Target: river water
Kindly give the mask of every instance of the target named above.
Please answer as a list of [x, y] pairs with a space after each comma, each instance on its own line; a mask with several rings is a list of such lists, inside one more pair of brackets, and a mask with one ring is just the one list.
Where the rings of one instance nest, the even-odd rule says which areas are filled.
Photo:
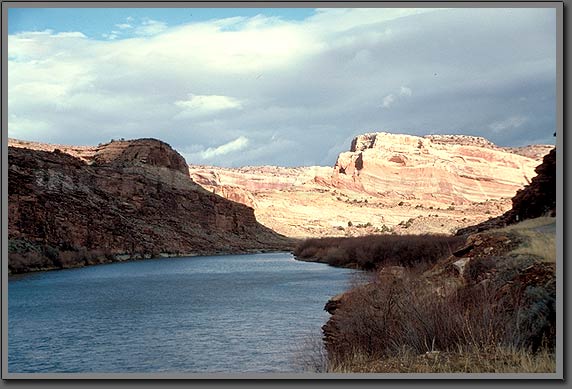
[[295, 261], [290, 253], [198, 257], [137, 261], [15, 276], [9, 280], [8, 329], [8, 369], [10, 373], [37, 372], [63, 373], [78, 372], [116, 373], [147, 372], [196, 373], [215, 372], [233, 373], [254, 372], [300, 372], [297, 361], [301, 346], [310, 337], [320, 337], [320, 328], [330, 316], [322, 309], [330, 297], [349, 288], [353, 278], [358, 276], [355, 271], [331, 267], [324, 264]]

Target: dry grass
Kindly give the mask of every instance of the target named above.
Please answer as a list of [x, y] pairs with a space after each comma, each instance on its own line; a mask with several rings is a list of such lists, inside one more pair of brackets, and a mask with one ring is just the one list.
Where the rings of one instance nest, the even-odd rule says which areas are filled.
[[312, 335], [308, 335], [297, 345], [293, 355], [292, 363], [296, 370], [300, 372], [319, 373], [328, 372], [328, 359], [326, 350], [322, 338], [321, 334], [314, 334]]
[[528, 219], [521, 222], [504, 227], [499, 229], [494, 229], [490, 231], [506, 231], [525, 230], [532, 229], [552, 224], [556, 223], [556, 217], [539, 217], [532, 219]]
[[[399, 264], [406, 267], [404, 274], [390, 279], [379, 272], [370, 284], [356, 286], [346, 293], [343, 305], [337, 308], [332, 319], [325, 327], [328, 372], [348, 373], [555, 373], [555, 279], [551, 277], [554, 267], [556, 253], [555, 234], [542, 232], [555, 222], [554, 218], [545, 217], [527, 221], [499, 230], [518, 244], [496, 254], [474, 258], [467, 269], [473, 282], [446, 284], [445, 280], [426, 277], [415, 270], [448, 254], [443, 248], [455, 242], [442, 240], [435, 246], [427, 245], [428, 237], [400, 240], [324, 240], [308, 242], [298, 248], [337, 264], [349, 261], [363, 268], [376, 268], [393, 264]], [[425, 249], [430, 249], [431, 254], [422, 260], [411, 260]], [[364, 256], [368, 261], [356, 261], [356, 253]], [[440, 286], [448, 286], [440, 291]]]
[[528, 230], [516, 230], [517, 234], [524, 238], [522, 244], [511, 253], [518, 254], [522, 254], [531, 255], [542, 258], [543, 262], [556, 263], [556, 238], [554, 234], [549, 234]]
[[553, 372], [555, 368], [555, 359], [553, 353], [555, 346], [553, 303], [555, 291], [548, 286], [506, 289], [493, 284], [468, 285], [446, 295], [436, 293], [434, 285], [409, 273], [404, 277], [392, 282], [386, 279], [353, 289], [347, 293], [345, 303], [336, 311], [328, 333], [328, 371], [343, 372], [425, 372], [462, 373]]
[[540, 218], [529, 219], [522, 222], [491, 231], [508, 232], [515, 233], [522, 238], [522, 244], [511, 253], [516, 254], [532, 255], [541, 258], [543, 262], [556, 263], [556, 238], [555, 234], [542, 232], [535, 230], [541, 227], [548, 226], [556, 223], [556, 217], [538, 217]]
[[461, 349], [455, 352], [443, 352], [435, 351], [422, 354], [418, 354], [410, 350], [404, 349], [397, 355], [385, 358], [372, 358], [360, 352], [354, 352], [341, 361], [332, 361], [327, 371], [333, 373], [500, 373], [554, 373], [556, 369], [556, 361], [555, 354], [546, 350], [541, 350], [535, 353], [525, 350], [503, 347], [497, 347], [493, 350], [486, 350], [475, 348]]

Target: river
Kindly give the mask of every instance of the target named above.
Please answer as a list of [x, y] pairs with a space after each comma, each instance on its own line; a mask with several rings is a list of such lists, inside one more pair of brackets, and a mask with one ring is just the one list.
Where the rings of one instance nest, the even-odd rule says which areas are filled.
[[322, 309], [330, 297], [348, 289], [353, 278], [359, 277], [356, 271], [294, 260], [290, 253], [263, 254], [197, 257], [149, 260], [108, 264], [75, 269], [35, 273], [11, 277], [9, 283], [8, 326], [8, 369], [10, 373], [153, 373], [157, 372], [192, 373], [296, 372], [301, 370], [296, 361], [301, 347], [309, 337], [320, 337], [320, 328], [330, 316]]

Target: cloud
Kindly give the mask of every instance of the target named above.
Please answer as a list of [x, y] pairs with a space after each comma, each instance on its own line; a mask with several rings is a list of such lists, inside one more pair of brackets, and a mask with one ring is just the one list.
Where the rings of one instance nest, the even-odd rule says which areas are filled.
[[527, 118], [522, 116], [514, 116], [506, 119], [502, 121], [497, 121], [490, 124], [489, 128], [496, 132], [503, 131], [509, 129], [514, 129], [520, 127], [527, 122]]
[[240, 151], [247, 147], [249, 143], [249, 139], [243, 136], [241, 136], [229, 142], [214, 148], [212, 147], [194, 153], [188, 154], [187, 159], [190, 160], [195, 160], [197, 157], [203, 160], [210, 160], [216, 157], [220, 157], [222, 156]]
[[394, 103], [396, 99], [394, 95], [392, 94], [388, 94], [390, 95], [385, 96], [382, 101], [382, 107], [384, 108], [388, 108]]
[[413, 96], [412, 95], [412, 91], [409, 87], [401, 86], [397, 95], [391, 94], [385, 96], [382, 101], [382, 107], [385, 108], [389, 108], [398, 100], [404, 99], [404, 98]]
[[501, 145], [520, 145], [543, 139], [547, 143], [554, 143], [556, 80], [555, 10], [551, 9], [357, 9], [320, 9], [311, 17], [295, 21], [265, 16], [224, 18], [172, 26], [154, 19], [124, 19], [133, 28], [122, 28], [118, 25], [101, 40], [88, 38], [81, 32], [34, 31], [8, 35], [8, 91], [9, 135], [31, 140], [78, 144], [96, 144], [114, 138], [155, 137], [166, 141], [195, 160], [226, 166], [261, 164], [303, 165], [334, 164], [337, 153], [347, 150], [351, 138], [360, 133], [386, 130], [423, 136], [427, 132], [468, 134], [486, 137]]
[[228, 96], [210, 95], [196, 95], [190, 94], [188, 100], [179, 100], [174, 103], [177, 107], [182, 108], [182, 112], [176, 117], [200, 116], [212, 114], [225, 110], [232, 109], [238, 109], [242, 108], [242, 102], [237, 99]]
[[111, 31], [110, 33], [106, 34], [107, 33], [102, 34], [102, 38], [103, 37], [110, 40], [114, 40], [121, 36], [121, 32], [119, 31]]
[[56, 38], [88, 38], [83, 33], [79, 32], [59, 32], [61, 33], [54, 34], [53, 37]]
[[134, 27], [131, 24], [127, 23], [119, 23], [121, 24], [116, 24], [115, 27], [116, 27], [123, 30], [128, 29], [130, 29]]
[[147, 19], [142, 22], [142, 24], [136, 27], [134, 31], [135, 35], [146, 36], [150, 36], [159, 34], [167, 29], [167, 23], [150, 19]]
[[399, 95], [408, 97], [412, 96], [412, 90], [409, 88], [405, 86], [401, 86], [400, 89]]

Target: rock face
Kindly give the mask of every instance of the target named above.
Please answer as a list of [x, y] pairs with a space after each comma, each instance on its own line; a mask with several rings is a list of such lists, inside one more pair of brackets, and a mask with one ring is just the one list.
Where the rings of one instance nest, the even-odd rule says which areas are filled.
[[359, 136], [353, 140], [350, 151], [339, 155], [332, 178], [333, 185], [375, 195], [393, 193], [396, 198], [421, 200], [434, 205], [445, 204], [464, 204], [513, 196], [516, 191], [529, 182], [535, 174], [534, 169], [538, 163], [535, 159], [518, 154], [521, 149], [504, 150], [483, 138], [464, 136], [431, 136], [421, 137], [406, 135], [383, 133], [372, 133]]
[[188, 167], [184, 158], [165, 143], [152, 139], [138, 139], [131, 141], [114, 141], [97, 148], [96, 152], [93, 156], [93, 164], [99, 166], [106, 166], [119, 168], [140, 166], [161, 167], [180, 172], [188, 177]]
[[290, 168], [271, 166], [244, 167], [235, 169], [195, 165], [189, 167], [190, 173], [194, 181], [210, 191], [221, 195], [226, 198], [245, 204], [258, 209], [257, 194], [262, 192], [285, 191], [313, 182], [316, 177], [322, 176], [327, 177], [331, 172], [331, 168], [314, 166], [308, 167]]
[[536, 175], [534, 169], [553, 146], [537, 145], [515, 148], [502, 148], [483, 138], [457, 135], [432, 135], [424, 137], [382, 133], [370, 133], [355, 137], [349, 151], [340, 154], [334, 167], [304, 167], [300, 168], [256, 167], [233, 169], [204, 166], [189, 166], [191, 178], [208, 190], [254, 208], [257, 220], [276, 231], [294, 237], [353, 236], [375, 233], [449, 233], [500, 215], [511, 208], [510, 198]]
[[537, 174], [532, 180], [530, 184], [516, 193], [512, 200], [513, 206], [512, 210], [506, 215], [510, 222], [538, 217], [546, 215], [552, 216], [556, 216], [556, 150], [554, 149], [544, 157], [542, 164], [538, 166], [535, 170]]
[[253, 209], [208, 192], [191, 180], [185, 160], [167, 144], [153, 139], [142, 139], [131, 141], [119, 141], [81, 150], [82, 158], [75, 157], [56, 148], [51, 151], [33, 150], [12, 142], [9, 149], [9, 268], [12, 273], [79, 266], [123, 259], [191, 254], [237, 253], [261, 250], [288, 249], [291, 241], [256, 222]]
[[542, 163], [534, 171], [538, 174], [531, 180], [530, 184], [517, 191], [516, 195], [512, 199], [512, 208], [500, 216], [476, 225], [464, 228], [457, 231], [458, 235], [474, 233], [496, 227], [501, 227], [519, 222], [525, 220], [545, 216], [556, 216], [556, 150], [552, 149], [549, 153], [545, 155]]

